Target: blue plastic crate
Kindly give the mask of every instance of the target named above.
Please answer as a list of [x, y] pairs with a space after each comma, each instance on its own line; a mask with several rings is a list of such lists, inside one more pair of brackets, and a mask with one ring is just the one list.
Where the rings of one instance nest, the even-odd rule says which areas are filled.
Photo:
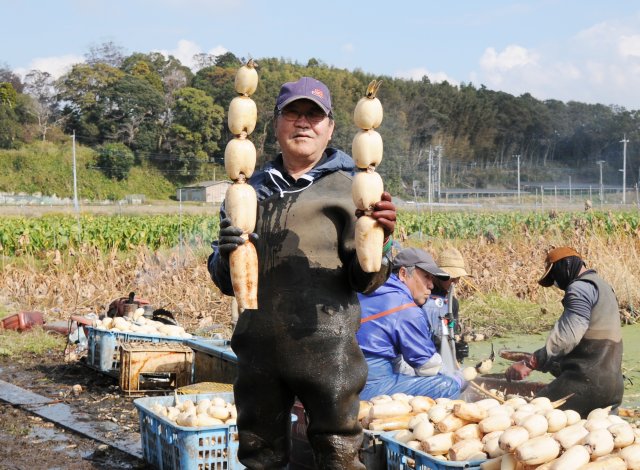
[[[236, 425], [223, 425], [204, 427], [189, 427], [179, 426], [173, 422], [154, 413], [150, 407], [155, 403], [159, 403], [165, 406], [173, 405], [175, 399], [173, 395], [163, 397], [147, 397], [134, 400], [134, 404], [138, 410], [140, 421], [140, 432], [144, 457], [147, 462], [161, 470], [233, 470], [246, 468], [238, 461], [238, 434]], [[234, 402], [233, 392], [179, 395], [182, 400], [190, 399], [196, 404], [201, 400], [219, 397], [228, 402]], [[292, 423], [297, 422], [297, 416], [292, 414]]]
[[123, 332], [102, 330], [91, 327], [87, 327], [88, 349], [86, 361], [87, 366], [118, 378], [120, 369], [120, 354], [119, 349], [122, 344], [132, 342], [149, 342], [158, 343], [162, 342], [173, 343], [183, 343], [185, 338], [169, 336], [161, 336], [139, 333], [127, 333]]
[[[206, 427], [188, 427], [180, 426], [154, 413], [150, 408], [155, 402], [166, 406], [174, 404], [174, 396], [165, 397], [147, 397], [134, 400], [134, 404], [138, 410], [140, 421], [140, 431], [144, 458], [148, 463], [161, 470], [181, 470], [192, 469], [215, 470], [233, 470], [246, 468], [239, 463], [237, 456], [238, 446], [237, 425], [222, 425]], [[195, 404], [200, 400], [220, 397], [229, 402], [233, 402], [233, 392], [228, 392], [210, 394], [180, 395], [181, 399], [191, 399]]]
[[[429, 469], [434, 470], [445, 470], [455, 468], [480, 469], [480, 465], [487, 460], [463, 461], [456, 462], [439, 460], [424, 452], [415, 450], [394, 439], [396, 431], [382, 433], [379, 438], [384, 441], [387, 459], [387, 470], [425, 470]], [[415, 463], [413, 466], [408, 463], [411, 458]]]

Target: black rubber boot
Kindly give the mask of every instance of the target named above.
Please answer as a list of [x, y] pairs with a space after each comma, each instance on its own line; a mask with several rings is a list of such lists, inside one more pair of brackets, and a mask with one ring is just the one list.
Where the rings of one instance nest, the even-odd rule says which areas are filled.
[[361, 433], [353, 436], [335, 435], [316, 435], [311, 438], [311, 445], [313, 449], [317, 470], [365, 470], [365, 467], [359, 459], [359, 453], [363, 440], [363, 436]]

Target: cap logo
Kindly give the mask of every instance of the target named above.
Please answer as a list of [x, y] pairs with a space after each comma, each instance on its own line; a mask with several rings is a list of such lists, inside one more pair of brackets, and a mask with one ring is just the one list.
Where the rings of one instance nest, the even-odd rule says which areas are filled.
[[324, 95], [321, 89], [316, 88], [312, 90], [311, 93], [312, 94], [319, 97], [320, 98], [324, 98]]

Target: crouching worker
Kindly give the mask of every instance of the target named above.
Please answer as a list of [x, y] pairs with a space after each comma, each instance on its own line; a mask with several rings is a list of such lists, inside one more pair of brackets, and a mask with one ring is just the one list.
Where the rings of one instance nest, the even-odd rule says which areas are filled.
[[552, 373], [557, 378], [536, 394], [554, 401], [574, 393], [561, 408], [575, 410], [585, 418], [592, 409], [611, 406], [614, 410], [621, 404], [624, 386], [621, 366], [623, 348], [618, 305], [613, 288], [592, 269], [587, 269], [580, 255], [573, 248], [561, 247], [549, 251], [546, 258], [546, 271], [538, 283], [544, 287], [556, 286], [565, 292], [562, 302], [564, 311], [550, 333], [543, 348], [537, 350], [526, 360], [515, 363], [505, 372], [507, 380], [523, 380], [534, 370]]
[[442, 359], [433, 342], [431, 331], [421, 307], [426, 301], [433, 287], [433, 278], [437, 277], [444, 280], [449, 279], [449, 275], [438, 268], [431, 255], [420, 249], [408, 248], [399, 252], [393, 262], [392, 273], [387, 282], [369, 295], [358, 294], [362, 311], [361, 326], [357, 333], [357, 338], [368, 365], [368, 378], [360, 397], [363, 401], [382, 394], [403, 393], [422, 396], [456, 398], [465, 384], [460, 374], [450, 376], [440, 373]]

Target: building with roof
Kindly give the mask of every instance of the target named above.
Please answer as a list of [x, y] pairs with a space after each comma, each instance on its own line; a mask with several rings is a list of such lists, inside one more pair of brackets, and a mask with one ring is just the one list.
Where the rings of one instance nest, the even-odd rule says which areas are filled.
[[187, 201], [204, 202], [208, 203], [219, 204], [224, 200], [227, 189], [233, 182], [226, 180], [221, 181], [205, 181], [182, 187], [177, 189], [176, 193], [176, 197], [178, 201], [186, 202]]

